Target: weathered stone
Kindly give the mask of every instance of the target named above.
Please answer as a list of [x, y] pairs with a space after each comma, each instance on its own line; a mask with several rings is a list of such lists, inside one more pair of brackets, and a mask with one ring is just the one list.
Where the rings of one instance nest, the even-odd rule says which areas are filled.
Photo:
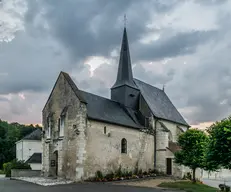
[[[62, 73], [61, 73], [50, 97], [43, 111], [43, 127], [47, 130], [47, 117], [50, 116], [52, 121], [51, 126], [51, 138], [47, 140], [46, 136], [42, 139], [43, 151], [42, 172], [44, 176], [56, 176], [78, 181], [95, 175], [95, 172], [99, 170], [104, 173], [108, 173], [112, 171], [116, 171], [120, 166], [124, 169], [132, 171], [137, 167], [143, 171], [147, 171], [154, 168], [154, 162], [156, 158], [156, 168], [160, 171], [166, 172], [166, 158], [174, 158], [174, 154], [168, 149], [169, 138], [176, 142], [180, 133], [176, 123], [172, 123], [164, 120], [160, 124], [160, 120], [155, 119], [153, 116], [149, 118], [149, 129], [140, 130], [93, 120], [87, 118], [87, 111], [86, 104], [80, 101], [66, 80]], [[64, 136], [59, 138], [59, 119], [64, 107], [68, 107], [65, 115]], [[173, 175], [182, 175], [181, 168], [172, 162], [172, 171]], [[127, 153], [121, 153], [121, 142], [124, 137], [127, 142]], [[154, 159], [155, 151], [155, 142], [156, 144], [156, 157]], [[51, 161], [56, 161], [52, 167]], [[166, 126], [163, 130], [163, 124]]]

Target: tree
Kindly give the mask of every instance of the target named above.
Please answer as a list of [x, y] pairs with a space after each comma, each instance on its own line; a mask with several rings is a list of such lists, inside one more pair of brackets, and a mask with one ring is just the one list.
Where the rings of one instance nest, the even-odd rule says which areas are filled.
[[196, 129], [189, 129], [184, 133], [180, 135], [178, 139], [178, 143], [181, 148], [181, 150], [175, 153], [175, 163], [182, 165], [187, 166], [192, 169], [193, 173], [193, 182], [196, 182], [195, 173], [197, 168], [202, 168], [204, 167], [204, 163], [206, 147], [208, 141], [208, 137], [207, 136], [203, 131]]
[[[32, 125], [23, 125], [16, 122], [12, 123], [9, 123], [0, 119], [0, 169], [2, 169], [3, 162], [4, 163], [11, 161], [15, 158], [16, 154], [16, 152], [15, 146], [16, 148], [15, 142], [21, 139], [33, 131], [34, 131], [35, 127], [31, 124]], [[36, 128], [42, 128], [37, 125]]]
[[212, 165], [213, 167], [218, 168], [225, 167], [223, 168], [231, 169], [231, 117], [228, 117], [219, 122], [217, 122], [212, 125], [208, 128], [209, 137], [208, 150], [206, 156], [206, 161], [208, 165]]

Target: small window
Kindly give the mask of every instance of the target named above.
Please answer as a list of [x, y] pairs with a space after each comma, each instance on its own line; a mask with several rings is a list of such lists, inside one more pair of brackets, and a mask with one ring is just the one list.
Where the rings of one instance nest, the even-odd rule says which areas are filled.
[[127, 153], [127, 141], [124, 137], [121, 141], [121, 153]]
[[47, 119], [47, 134], [46, 134], [48, 139], [51, 138], [51, 119], [49, 116]]
[[133, 94], [129, 94], [130, 97], [134, 97], [136, 95]]
[[104, 126], [104, 134], [106, 134], [106, 126]]
[[64, 136], [64, 132], [65, 122], [65, 116], [61, 116], [60, 119], [60, 129], [59, 134], [60, 136]]

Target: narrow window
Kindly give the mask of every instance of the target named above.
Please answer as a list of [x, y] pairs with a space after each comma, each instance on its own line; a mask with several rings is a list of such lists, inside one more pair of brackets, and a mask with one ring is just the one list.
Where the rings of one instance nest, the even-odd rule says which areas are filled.
[[51, 138], [51, 119], [49, 116], [47, 119], [47, 137], [48, 139]]
[[104, 134], [106, 134], [106, 126], [104, 126]]
[[127, 153], [127, 141], [124, 137], [121, 141], [121, 153]]
[[60, 135], [60, 121], [61, 121], [59, 117], [58, 122], [58, 132]]
[[60, 136], [64, 136], [64, 132], [65, 122], [65, 116], [61, 116], [60, 119], [60, 133], [59, 131], [60, 135]]

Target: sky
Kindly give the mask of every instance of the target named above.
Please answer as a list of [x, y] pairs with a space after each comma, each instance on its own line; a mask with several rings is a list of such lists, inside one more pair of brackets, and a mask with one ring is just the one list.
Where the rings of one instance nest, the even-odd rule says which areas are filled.
[[0, 118], [8, 121], [29, 124], [41, 123], [42, 109], [61, 70], [68, 72], [75, 82], [78, 88], [96, 94], [110, 98], [110, 88], [115, 81], [124, 24], [124, 13], [127, 17], [126, 27], [127, 29], [134, 77], [160, 88], [165, 84], [165, 92], [182, 115], [191, 126], [203, 128], [230, 115], [231, 109], [231, 0], [147, 0], [143, 1], [137, 0], [67, 0], [63, 1], [51, 0], [0, 0]]

